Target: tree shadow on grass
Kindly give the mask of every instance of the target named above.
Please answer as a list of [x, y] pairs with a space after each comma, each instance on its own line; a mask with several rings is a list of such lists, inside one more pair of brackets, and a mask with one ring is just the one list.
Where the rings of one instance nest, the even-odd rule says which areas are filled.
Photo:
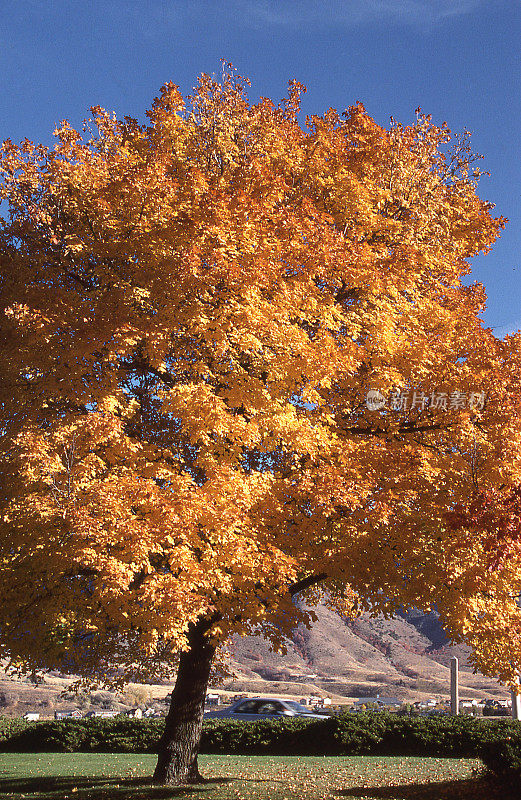
[[196, 791], [204, 797], [204, 792], [209, 790], [216, 784], [227, 784], [233, 779], [225, 778], [211, 778], [200, 784], [169, 787], [152, 784], [150, 778], [122, 778], [73, 776], [43, 777], [0, 779], [0, 798], [7, 795], [22, 796], [28, 800], [61, 800], [65, 797], [72, 797], [83, 800], [155, 800], [193, 796]]
[[376, 798], [380, 800], [506, 800], [505, 790], [496, 782], [487, 778], [471, 778], [459, 780], [417, 783], [393, 786], [381, 786], [365, 787], [355, 786], [336, 791], [335, 796], [352, 799]]

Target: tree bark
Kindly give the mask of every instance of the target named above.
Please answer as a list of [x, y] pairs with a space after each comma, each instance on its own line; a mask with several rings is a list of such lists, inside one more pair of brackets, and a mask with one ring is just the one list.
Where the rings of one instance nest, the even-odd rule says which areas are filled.
[[202, 618], [191, 625], [188, 631], [189, 650], [181, 652], [178, 671], [163, 735], [160, 741], [158, 760], [154, 774], [154, 782], [163, 785], [204, 782], [198, 770], [197, 758], [201, 734], [205, 699], [212, 661], [216, 648], [205, 635], [211, 626], [213, 620]]

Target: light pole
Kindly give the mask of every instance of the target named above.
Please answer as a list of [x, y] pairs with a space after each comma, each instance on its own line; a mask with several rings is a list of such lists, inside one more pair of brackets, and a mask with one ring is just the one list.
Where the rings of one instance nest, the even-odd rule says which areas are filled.
[[450, 670], [451, 682], [451, 715], [459, 715], [459, 697], [458, 674], [458, 657], [452, 657], [451, 660]]
[[517, 720], [521, 720], [521, 695], [514, 691], [511, 691], [512, 714], [512, 718]]

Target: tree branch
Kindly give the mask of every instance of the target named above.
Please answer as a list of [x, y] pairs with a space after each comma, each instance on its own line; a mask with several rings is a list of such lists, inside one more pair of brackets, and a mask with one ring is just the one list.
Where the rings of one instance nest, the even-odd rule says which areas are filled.
[[308, 588], [321, 582], [327, 579], [328, 575], [325, 573], [320, 573], [315, 575], [309, 576], [296, 582], [292, 584], [288, 587], [288, 591], [292, 597]]
[[375, 436], [383, 434], [387, 434], [398, 435], [404, 433], [418, 433], [426, 431], [444, 430], [452, 426], [450, 425], [439, 423], [428, 425], [418, 426], [414, 423], [410, 422], [411, 423], [405, 423], [396, 430], [390, 431], [384, 428], [374, 427], [359, 427], [345, 428], [343, 432], [350, 434], [370, 435]]

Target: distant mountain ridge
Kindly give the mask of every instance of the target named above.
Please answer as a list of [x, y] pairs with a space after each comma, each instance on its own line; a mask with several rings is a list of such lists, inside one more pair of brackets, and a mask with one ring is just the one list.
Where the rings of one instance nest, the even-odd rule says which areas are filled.
[[265, 640], [255, 636], [235, 637], [231, 648], [233, 669], [237, 677], [226, 682], [226, 688], [247, 691], [276, 690], [297, 693], [300, 686], [308, 692], [312, 686], [321, 694], [350, 697], [390, 694], [408, 699], [427, 695], [440, 696], [449, 694], [449, 666], [451, 657], [456, 654], [460, 663], [460, 688], [463, 697], [506, 697], [507, 691], [492, 679], [473, 673], [468, 663], [469, 650], [463, 646], [450, 646], [436, 612], [406, 611], [388, 619], [366, 615], [347, 621], [321, 603], [315, 610], [318, 618], [310, 630], [300, 625], [292, 634], [285, 657], [271, 652]]

